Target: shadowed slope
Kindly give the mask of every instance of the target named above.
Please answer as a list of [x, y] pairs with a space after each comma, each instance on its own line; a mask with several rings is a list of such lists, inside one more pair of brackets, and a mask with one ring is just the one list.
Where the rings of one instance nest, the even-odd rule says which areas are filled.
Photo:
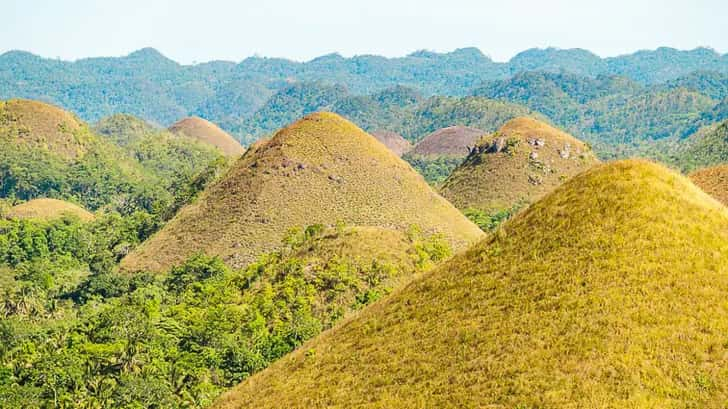
[[657, 165], [638, 160], [599, 165], [571, 180], [504, 226], [499, 232], [384, 300], [308, 343], [220, 398], [214, 408], [414, 407], [721, 407], [728, 397], [728, 346], [724, 340], [728, 327], [728, 211], [682, 176]]
[[551, 191], [569, 178], [587, 169], [598, 161], [587, 145], [564, 132], [538, 120], [523, 117], [510, 120], [494, 134], [481, 139], [464, 163], [456, 168], [440, 189], [441, 194], [461, 209], [475, 208], [487, 211], [512, 207], [522, 203], [531, 203]]
[[172, 125], [169, 129], [171, 132], [180, 135], [184, 135], [201, 141], [217, 147], [227, 156], [239, 156], [244, 152], [244, 148], [230, 135], [216, 125], [202, 118], [196, 117], [191, 117], [183, 119]]
[[728, 206], [728, 165], [721, 165], [713, 167], [699, 170], [689, 175], [690, 179], [699, 187], [725, 205]]
[[196, 203], [185, 208], [160, 232], [121, 262], [125, 270], [145, 270], [162, 271], [199, 251], [220, 256], [233, 265], [239, 266], [250, 262], [258, 255], [276, 248], [290, 227], [317, 224], [330, 224], [342, 221], [351, 225], [376, 226], [403, 230], [414, 224], [419, 226], [426, 232], [442, 232], [456, 250], [481, 237], [481, 232], [444, 199], [431, 190], [415, 171], [371, 136], [336, 114], [318, 113], [309, 116], [280, 131], [270, 140], [251, 149], [239, 160], [222, 180], [207, 190]]

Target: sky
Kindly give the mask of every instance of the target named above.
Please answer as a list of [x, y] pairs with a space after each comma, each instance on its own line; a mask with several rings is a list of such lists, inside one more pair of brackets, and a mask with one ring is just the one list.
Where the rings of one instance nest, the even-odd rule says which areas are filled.
[[473, 46], [497, 61], [506, 61], [519, 52], [532, 47], [586, 48], [603, 57], [666, 46], [684, 49], [707, 45], [722, 53], [728, 52], [728, 0], [605, 0], [601, 1], [581, 0], [358, 0], [238, 0], [0, 0], [0, 53], [11, 50], [26, 50], [45, 57], [72, 60], [87, 57], [125, 55], [140, 48], [153, 47], [168, 57], [185, 64], [215, 60], [239, 61], [251, 55], [288, 58], [303, 61], [335, 51], [343, 55], [376, 54], [391, 57], [401, 56], [423, 49], [441, 52]]

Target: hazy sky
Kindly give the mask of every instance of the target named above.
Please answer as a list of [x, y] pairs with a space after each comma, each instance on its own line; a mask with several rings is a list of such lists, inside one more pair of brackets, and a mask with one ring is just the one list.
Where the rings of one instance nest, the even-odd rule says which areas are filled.
[[587, 48], [605, 57], [663, 45], [684, 49], [708, 45], [723, 53], [728, 52], [728, 0], [668, 0], [662, 1], [628, 0], [579, 1], [565, 0], [494, 1], [484, 0], [263, 0], [257, 1], [203, 0], [0, 0], [0, 52], [15, 49], [27, 50], [46, 57], [73, 59], [91, 56], [119, 56], [149, 45], [171, 58], [184, 63], [221, 59], [238, 61], [253, 54], [305, 60], [333, 51], [344, 55], [367, 54], [401, 56], [419, 49], [446, 51], [468, 46], [476, 46], [496, 60], [505, 61], [518, 52], [533, 47]]

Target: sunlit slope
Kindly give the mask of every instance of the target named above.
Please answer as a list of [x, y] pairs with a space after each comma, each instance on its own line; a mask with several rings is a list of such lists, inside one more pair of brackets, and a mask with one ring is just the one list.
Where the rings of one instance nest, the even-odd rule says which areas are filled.
[[460, 249], [481, 237], [482, 233], [449, 203], [432, 190], [414, 170], [371, 136], [340, 116], [329, 113], [317, 113], [304, 118], [277, 133], [272, 139], [249, 150], [233, 167], [222, 180], [207, 190], [197, 202], [185, 208], [162, 230], [121, 262], [125, 270], [146, 270], [161, 271], [197, 252], [219, 255], [234, 266], [245, 265], [260, 254], [276, 248], [290, 227], [317, 224], [333, 224], [341, 221], [351, 225], [378, 226], [402, 231], [414, 224], [429, 232], [442, 232], [455, 249]]
[[521, 117], [509, 121], [495, 133], [481, 139], [465, 161], [457, 168], [443, 184], [440, 190], [441, 194], [461, 209], [474, 208], [484, 210], [492, 210], [506, 208], [530, 203], [542, 197], [573, 176], [589, 168], [598, 161], [587, 145], [568, 134], [545, 123], [531, 118]]
[[346, 322], [323, 334], [221, 397], [214, 408], [483, 407], [501, 408], [570, 407], [723, 407], [728, 397], [728, 302], [728, 211], [682, 176], [657, 165], [639, 160], [601, 164], [569, 181], [505, 225], [498, 233]]
[[214, 124], [202, 118], [196, 117], [189, 117], [181, 120], [172, 125], [169, 129], [172, 132], [179, 135], [184, 135], [214, 146], [218, 148], [227, 156], [239, 156], [245, 151], [239, 142], [226, 132]]

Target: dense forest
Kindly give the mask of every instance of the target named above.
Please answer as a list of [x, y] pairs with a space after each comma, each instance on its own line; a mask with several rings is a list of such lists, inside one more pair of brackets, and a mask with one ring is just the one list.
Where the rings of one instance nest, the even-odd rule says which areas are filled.
[[[46, 59], [25, 52], [15, 51], [0, 55], [0, 98], [26, 97], [55, 103], [92, 122], [114, 113], [125, 112], [164, 126], [193, 113], [219, 124], [246, 144], [274, 130], [303, 113], [321, 109], [331, 109], [343, 114], [358, 112], [357, 123], [367, 129], [405, 122], [397, 113], [382, 115], [394, 104], [413, 106], [421, 99], [436, 95], [453, 96], [481, 95], [526, 105], [572, 131], [583, 130], [585, 139], [605, 139], [609, 143], [635, 139], [651, 139], [680, 134], [696, 116], [711, 116], [710, 110], [725, 96], [728, 56], [703, 48], [687, 51], [664, 48], [611, 58], [600, 58], [586, 50], [534, 49], [522, 52], [506, 63], [496, 63], [473, 47], [442, 54], [422, 51], [400, 58], [369, 56], [344, 57], [334, 54], [303, 62], [271, 58], [251, 57], [239, 63], [216, 61], [194, 65], [181, 65], [165, 57], [155, 50], [147, 48], [119, 58], [92, 58], [71, 62]], [[608, 116], [616, 105], [626, 111], [645, 108], [644, 116], [614, 126]], [[663, 129], [644, 129], [626, 134], [626, 129], [642, 118], [644, 124], [657, 123], [656, 115], [667, 115], [671, 123]], [[400, 100], [387, 99], [387, 91], [397, 87], [411, 87]], [[402, 133], [414, 139], [423, 136], [416, 128]], [[673, 97], [679, 99], [674, 105], [659, 101]], [[682, 117], [672, 118], [678, 108]], [[521, 89], [527, 82], [527, 93]], [[610, 129], [602, 129], [608, 122]]]

